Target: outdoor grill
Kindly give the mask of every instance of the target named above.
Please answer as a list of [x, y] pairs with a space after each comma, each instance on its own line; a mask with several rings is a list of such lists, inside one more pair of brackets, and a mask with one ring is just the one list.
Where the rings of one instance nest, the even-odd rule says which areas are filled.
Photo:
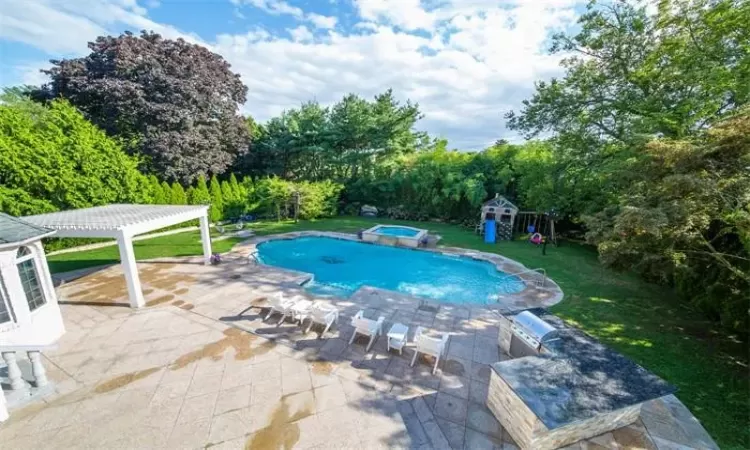
[[538, 354], [541, 346], [543, 342], [555, 336], [556, 330], [553, 326], [538, 317], [529, 311], [524, 311], [514, 316], [511, 326], [512, 334], [509, 352], [510, 356], [514, 358]]

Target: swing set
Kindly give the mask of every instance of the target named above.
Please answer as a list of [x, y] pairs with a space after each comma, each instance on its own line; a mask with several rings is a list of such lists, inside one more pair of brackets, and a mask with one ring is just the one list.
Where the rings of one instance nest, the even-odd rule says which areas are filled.
[[530, 234], [529, 242], [539, 246], [545, 242], [545, 236], [549, 238], [552, 243], [557, 246], [558, 242], [555, 227], [554, 211], [541, 213], [533, 211], [520, 211], [517, 215], [514, 232], [522, 234]]

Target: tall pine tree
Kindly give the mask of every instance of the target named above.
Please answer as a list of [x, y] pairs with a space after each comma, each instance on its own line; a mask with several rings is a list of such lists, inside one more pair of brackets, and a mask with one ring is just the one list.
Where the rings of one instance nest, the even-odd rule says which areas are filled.
[[150, 175], [148, 179], [149, 179], [150, 188], [151, 194], [151, 204], [165, 204], [164, 194], [163, 190], [159, 181], [155, 175]]
[[176, 205], [183, 205], [187, 204], [186, 194], [183, 187], [176, 181], [172, 183], [171, 190], [170, 203]]
[[223, 217], [223, 201], [221, 187], [219, 182], [215, 174], [211, 178], [209, 187], [211, 199], [210, 215], [212, 222], [220, 221]]
[[234, 173], [230, 173], [229, 183], [230, 187], [235, 200], [244, 202], [245, 200], [243, 197], [238, 181]]
[[193, 194], [190, 198], [191, 204], [199, 205], [200, 204], [212, 204], [212, 198], [207, 185], [205, 177], [201, 174], [198, 178]]
[[222, 196], [222, 200], [225, 206], [231, 203], [236, 199], [234, 193], [231, 188], [230, 184], [226, 180], [221, 182], [220, 183]]
[[193, 186], [188, 186], [185, 193], [188, 206], [189, 205], [195, 205], [194, 200], [193, 200], [195, 196], [195, 187]]
[[171, 200], [172, 192], [171, 188], [167, 182], [166, 181], [162, 181], [160, 186], [162, 194], [161, 195], [161, 200], [159, 204], [169, 204]]

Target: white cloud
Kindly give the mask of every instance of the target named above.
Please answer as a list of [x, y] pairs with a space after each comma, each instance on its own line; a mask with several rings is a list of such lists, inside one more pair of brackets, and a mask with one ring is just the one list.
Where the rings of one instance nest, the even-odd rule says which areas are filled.
[[46, 5], [34, 3], [24, 4], [18, 3], [5, 3], [0, 31], [0, 38], [24, 43], [51, 53], [60, 53], [79, 52], [85, 50], [87, 41], [80, 36], [97, 36], [105, 33], [105, 29], [99, 24], [82, 15], [74, 15], [66, 11], [56, 10]]
[[335, 27], [338, 21], [336, 17], [323, 15], [315, 13], [306, 14], [303, 10], [282, 0], [229, 0], [235, 5], [239, 6], [245, 4], [262, 10], [271, 15], [288, 15], [302, 21], [310, 21], [315, 27], [323, 29], [331, 29]]
[[296, 42], [300, 42], [311, 41], [314, 37], [311, 31], [305, 26], [301, 25], [293, 29], [288, 30], [292, 38]]
[[238, 5], [243, 3], [260, 9], [270, 14], [277, 15], [290, 15], [294, 17], [301, 18], [304, 16], [303, 10], [288, 3], [282, 0], [231, 0], [234, 4]]
[[324, 29], [334, 29], [338, 21], [337, 17], [331, 16], [326, 16], [314, 13], [312, 13], [307, 15], [307, 19], [317, 27]]
[[[45, 69], [49, 67], [49, 63], [45, 60], [39, 61], [17, 61], [12, 65], [0, 64], [0, 88], [3, 85], [15, 85], [19, 84], [26, 85], [39, 86], [49, 81], [48, 76], [41, 72], [41, 69]], [[8, 83], [5, 83], [7, 79]]]
[[3, 4], [2, 26], [0, 26], [0, 39], [24, 43], [58, 56], [66, 56], [72, 54], [80, 54], [87, 50], [87, 42], [99, 36], [109, 34], [119, 34], [121, 29], [142, 30], [152, 30], [169, 38], [181, 37], [192, 42], [201, 42], [197, 35], [180, 31], [172, 26], [155, 22], [145, 16], [146, 10], [138, 5], [135, 0], [81, 0], [61, 2], [53, 0], [32, 0], [24, 2], [7, 2]]
[[434, 14], [426, 11], [422, 7], [419, 0], [353, 0], [359, 11], [360, 16], [364, 19], [375, 21], [383, 21], [403, 28], [407, 30], [416, 30], [420, 29], [431, 30], [436, 19]]
[[[548, 55], [546, 50], [551, 33], [571, 26], [575, 18], [570, 0], [515, 1], [509, 2], [457, 0], [428, 11], [418, 3], [390, 3], [382, 1], [371, 3], [360, 2], [362, 18], [353, 32], [330, 32], [327, 39], [310, 42], [274, 38], [259, 44], [234, 47], [218, 45], [216, 50], [227, 57], [242, 75], [251, 92], [244, 110], [262, 121], [313, 97], [324, 104], [330, 104], [352, 91], [368, 98], [390, 87], [401, 98], [418, 102], [426, 117], [417, 125], [435, 135], [449, 137], [451, 146], [467, 149], [483, 148], [500, 138], [517, 140], [520, 136], [505, 129], [504, 113], [520, 107], [521, 101], [532, 94], [534, 82], [560, 73], [559, 62], [562, 55]], [[418, 7], [424, 13], [408, 20], [396, 10]], [[407, 31], [417, 28], [423, 31], [417, 34]]]
[[[85, 54], [87, 41], [104, 32], [116, 33], [121, 29], [151, 29], [173, 38], [179, 36], [208, 47], [226, 58], [248, 87], [248, 100], [241, 110], [262, 121], [313, 98], [328, 106], [351, 92], [370, 98], [390, 87], [401, 100], [411, 99], [419, 104], [426, 117], [417, 126], [435, 135], [449, 138], [451, 148], [480, 149], [500, 138], [518, 139], [517, 135], [506, 130], [503, 115], [510, 110], [519, 108], [521, 101], [533, 93], [533, 82], [560, 73], [558, 63], [562, 55], [548, 56], [546, 49], [551, 33], [571, 26], [575, 19], [575, 0], [432, 0], [430, 8], [415, 0], [357, 0], [358, 22], [349, 29], [279, 0], [237, 0], [233, 3], [259, 7], [271, 13], [289, 15], [301, 22], [289, 29], [271, 30], [257, 27], [240, 34], [221, 34], [207, 42], [169, 25], [154, 22], [131, 0], [72, 0], [63, 3], [52, 0], [30, 1], [4, 8], [3, 25], [0, 29], [0, 39], [23, 42], [46, 51], [53, 57]], [[32, 76], [30, 69], [14, 68], [14, 80]], [[328, 31], [313, 34], [312, 25]]]

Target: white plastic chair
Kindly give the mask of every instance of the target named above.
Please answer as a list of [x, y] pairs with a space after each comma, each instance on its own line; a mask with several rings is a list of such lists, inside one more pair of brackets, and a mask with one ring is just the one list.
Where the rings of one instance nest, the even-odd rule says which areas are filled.
[[423, 353], [435, 357], [435, 363], [431, 374], [435, 374], [439, 361], [447, 346], [449, 335], [448, 333], [444, 333], [440, 338], [432, 338], [423, 333], [426, 331], [421, 326], [416, 328], [414, 341], [416, 345], [415, 352], [410, 365], [413, 366], [419, 353]]
[[334, 307], [316, 301], [302, 322], [306, 319], [310, 321], [305, 332], [307, 334], [315, 323], [326, 326], [322, 334], [325, 334], [330, 328], [339, 318], [339, 311]]
[[272, 296], [268, 299], [270, 309], [264, 320], [268, 320], [274, 313], [281, 313], [281, 318], [277, 324], [280, 325], [288, 315], [292, 315], [292, 308], [296, 303], [296, 298], [288, 298], [283, 295], [283, 293], [277, 293], [276, 295]]
[[364, 317], [364, 310], [360, 310], [352, 319], [351, 324], [355, 329], [349, 342], [349, 346], [353, 342], [357, 334], [357, 333], [371, 337], [365, 351], [369, 351], [376, 338], [381, 334], [385, 317], [381, 316], [376, 320], [368, 319]]

